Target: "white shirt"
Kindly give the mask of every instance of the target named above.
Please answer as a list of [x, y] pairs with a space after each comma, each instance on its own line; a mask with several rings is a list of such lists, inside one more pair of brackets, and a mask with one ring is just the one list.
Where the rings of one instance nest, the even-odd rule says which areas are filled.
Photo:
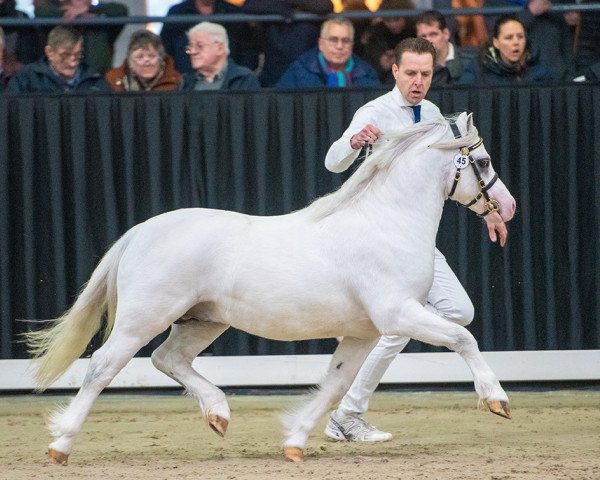
[[[325, 158], [325, 167], [332, 172], [343, 172], [352, 164], [361, 151], [352, 149], [349, 139], [369, 123], [380, 129], [382, 133], [399, 131], [404, 127], [408, 127], [414, 124], [414, 114], [410, 103], [405, 100], [396, 86], [390, 92], [379, 97], [366, 104], [357, 110], [349, 126], [343, 134], [341, 138], [332, 144]], [[423, 100], [417, 105], [421, 105], [421, 121], [428, 121], [443, 118], [438, 106], [427, 100]]]

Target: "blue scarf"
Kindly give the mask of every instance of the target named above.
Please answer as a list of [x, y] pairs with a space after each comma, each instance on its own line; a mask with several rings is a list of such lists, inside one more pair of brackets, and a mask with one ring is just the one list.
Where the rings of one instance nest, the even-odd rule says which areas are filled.
[[346, 87], [352, 85], [351, 77], [350, 74], [354, 67], [354, 61], [352, 57], [350, 57], [343, 71], [335, 71], [329, 68], [324, 58], [323, 54], [319, 51], [318, 56], [319, 63], [326, 76], [327, 87]]

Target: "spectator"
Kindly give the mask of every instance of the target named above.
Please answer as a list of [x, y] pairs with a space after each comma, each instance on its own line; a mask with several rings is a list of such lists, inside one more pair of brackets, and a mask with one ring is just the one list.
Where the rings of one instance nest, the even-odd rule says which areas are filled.
[[[576, 12], [567, 12], [565, 15], [566, 22], [575, 29], [574, 45], [576, 70], [580, 73], [584, 74], [589, 78], [593, 78], [589, 76], [593, 71], [598, 71], [598, 63], [600, 60], [600, 11], [578, 11]], [[597, 0], [581, 0], [583, 4], [597, 3]]]
[[439, 12], [435, 10], [430, 10], [421, 14], [416, 21], [416, 30], [417, 36], [424, 38], [432, 43], [436, 51], [436, 57], [432, 80], [432, 86], [441, 86], [454, 84], [458, 83], [465, 67], [476, 55], [475, 51], [463, 48], [458, 48], [450, 42], [451, 35], [446, 23], [445, 17]]
[[[312, 48], [318, 43], [321, 21], [292, 21], [286, 22], [264, 23], [264, 65], [260, 77], [261, 83], [265, 88], [274, 86], [291, 63], [298, 59], [300, 55]], [[298, 12], [302, 12], [326, 15], [333, 11], [333, 5], [330, 0], [247, 0], [243, 1], [237, 0], [237, 3], [243, 3], [243, 11], [247, 13], [260, 14], [277, 14], [289, 17]]]
[[[414, 37], [416, 33], [414, 23], [409, 17], [396, 16], [392, 17], [386, 16], [376, 23], [367, 28], [360, 38], [359, 42], [362, 46], [362, 57], [376, 70], [381, 81], [385, 84], [394, 85], [395, 81], [391, 71], [391, 67], [395, 62], [395, 58], [394, 49], [399, 42], [405, 38]], [[378, 11], [393, 10], [411, 10], [414, 8], [411, 0], [383, 0]]]
[[45, 49], [45, 57], [24, 67], [14, 75], [8, 83], [7, 93], [25, 93], [42, 92], [47, 93], [77, 91], [110, 91], [110, 89], [100, 74], [81, 62], [83, 54], [83, 37], [79, 30], [66, 26], [57, 26], [50, 31]]
[[[42, 36], [37, 27], [15, 27], [5, 26], [4, 29], [4, 77], [6, 81], [16, 71], [21, 68], [26, 64], [38, 60], [43, 54], [43, 48], [44, 42]], [[15, 0], [0, 0], [0, 18], [4, 18], [27, 19], [28, 17], [24, 12], [17, 10]]]
[[[259, 49], [256, 30], [247, 23], [228, 23], [223, 25], [226, 29], [230, 44], [231, 54], [232, 59], [238, 64], [253, 70], [257, 69]], [[160, 34], [167, 54], [174, 58], [176, 68], [180, 73], [194, 72], [190, 61], [190, 57], [186, 52], [188, 41], [186, 32], [195, 25], [195, 20], [188, 23], [165, 23]], [[199, 15], [210, 16], [215, 14], [242, 13], [240, 8], [224, 0], [185, 0], [172, 6], [168, 11], [167, 16], [184, 15]]]
[[[67, 22], [77, 19], [89, 19], [97, 17], [124, 17], [128, 15], [128, 10], [125, 5], [114, 2], [109, 2], [92, 5], [92, 0], [35, 0], [35, 17], [61, 17]], [[115, 41], [123, 29], [123, 25], [103, 25], [101, 26], [89, 26], [81, 27], [84, 40], [84, 48], [87, 65], [102, 73], [112, 68]]]
[[177, 90], [181, 82], [181, 74], [175, 69], [174, 60], [166, 54], [163, 44], [159, 36], [147, 30], [143, 29], [132, 33], [127, 50], [127, 57], [121, 66], [110, 70], [105, 75], [105, 79], [115, 92], [133, 91], [160, 91]]
[[242, 90], [260, 89], [260, 84], [255, 74], [248, 68], [238, 65], [229, 55], [230, 51], [227, 32], [225, 28], [217, 23], [203, 22], [190, 29], [188, 33], [189, 43], [186, 50], [190, 58], [194, 72], [188, 72], [184, 74], [181, 86], [181, 90], [217, 90], [221, 89]]
[[353, 53], [353, 39], [354, 31], [352, 23], [345, 18], [335, 17], [324, 22], [321, 28], [321, 36], [318, 42], [318, 47], [311, 49], [290, 65], [277, 84], [278, 88], [361, 87], [378, 87], [380, 83], [376, 72], [372, 67]]
[[509, 85], [521, 83], [529, 83], [549, 81], [553, 79], [550, 71], [546, 65], [539, 61], [538, 56], [527, 48], [525, 27], [516, 17], [509, 15], [504, 15], [499, 18], [494, 27], [492, 42], [475, 58], [467, 65], [459, 83], [470, 85], [474, 84], [483, 85]]

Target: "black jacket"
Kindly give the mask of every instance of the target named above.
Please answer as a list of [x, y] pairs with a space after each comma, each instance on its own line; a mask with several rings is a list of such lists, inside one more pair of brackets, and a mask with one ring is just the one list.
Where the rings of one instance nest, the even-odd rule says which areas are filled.
[[[260, 84], [254, 72], [245, 67], [238, 65], [230, 58], [228, 60], [227, 71], [220, 90], [256, 90], [260, 89]], [[195, 72], [188, 72], [183, 75], [183, 79], [179, 90], [189, 91], [193, 90], [196, 83], [197, 77]]]
[[8, 84], [6, 92], [15, 94], [40, 92], [47, 93], [63, 93], [73, 91], [104, 91], [111, 92], [110, 88], [103, 78], [101, 74], [83, 64], [80, 64], [80, 74], [78, 83], [71, 88], [64, 79], [56, 75], [52, 70], [46, 58], [42, 59], [27, 65], [13, 75]]

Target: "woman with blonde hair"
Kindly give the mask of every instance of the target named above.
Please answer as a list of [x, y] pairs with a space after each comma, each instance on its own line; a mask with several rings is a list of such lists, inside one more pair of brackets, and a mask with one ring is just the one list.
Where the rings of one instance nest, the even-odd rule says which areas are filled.
[[177, 90], [181, 81], [181, 75], [175, 68], [174, 60], [166, 54], [161, 38], [157, 35], [147, 30], [140, 30], [132, 33], [127, 52], [127, 57], [121, 66], [110, 70], [104, 75], [107, 82], [115, 92], [136, 91], [162, 91]]

